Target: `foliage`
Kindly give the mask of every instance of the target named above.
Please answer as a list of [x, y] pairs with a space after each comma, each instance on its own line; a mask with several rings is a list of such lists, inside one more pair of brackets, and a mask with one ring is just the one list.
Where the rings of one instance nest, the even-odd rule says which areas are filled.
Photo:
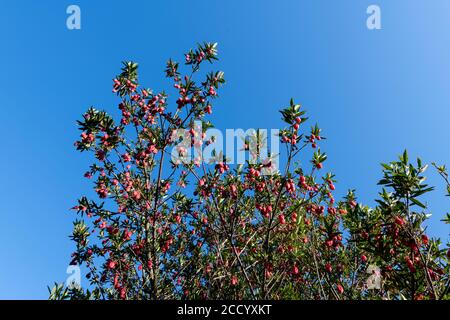
[[[262, 174], [264, 170], [272, 167], [271, 159], [239, 166], [232, 166], [223, 158], [212, 166], [196, 158], [188, 163], [173, 161], [170, 151], [178, 144], [172, 133], [178, 129], [187, 129], [193, 141], [200, 139], [202, 147], [213, 143], [194, 130], [194, 120], [203, 121], [204, 129], [212, 126], [206, 119], [212, 111], [213, 103], [224, 80], [224, 72], [216, 71], [207, 72], [202, 81], [197, 80], [202, 66], [217, 59], [217, 44], [205, 43], [185, 54], [185, 64], [190, 70], [187, 75], [181, 75], [179, 63], [169, 60], [165, 72], [177, 92], [176, 108], [170, 110], [166, 91], [157, 93], [139, 85], [137, 63], [124, 62], [121, 74], [114, 79], [113, 90], [120, 99], [121, 118], [119, 122], [105, 112], [91, 107], [78, 123], [82, 138], [74, 144], [79, 151], [93, 153], [96, 159], [84, 176], [92, 180], [100, 202], [81, 197], [74, 208], [78, 215], [71, 238], [77, 244], [70, 263], [86, 266], [90, 291], [57, 285], [51, 290], [50, 299], [401, 299], [449, 299], [449, 252], [443, 249], [439, 239], [429, 239], [423, 227], [428, 215], [421, 197], [434, 189], [424, 184], [426, 167], [419, 159], [415, 165], [410, 164], [406, 150], [397, 161], [382, 165], [383, 177], [379, 183], [383, 188], [375, 208], [370, 208], [357, 202], [355, 192], [350, 190], [343, 201], [336, 201], [333, 195], [335, 176], [323, 170], [327, 156], [318, 146], [323, 137], [317, 124], [307, 131], [305, 110], [292, 100], [281, 112], [286, 127], [280, 131], [280, 139], [285, 147], [283, 169], [270, 175]], [[449, 186], [445, 167], [436, 167]], [[309, 155], [311, 164], [299, 165], [299, 155], [304, 159]], [[373, 286], [368, 279], [382, 279]], [[181, 155], [188, 151], [180, 148], [176, 151]]]

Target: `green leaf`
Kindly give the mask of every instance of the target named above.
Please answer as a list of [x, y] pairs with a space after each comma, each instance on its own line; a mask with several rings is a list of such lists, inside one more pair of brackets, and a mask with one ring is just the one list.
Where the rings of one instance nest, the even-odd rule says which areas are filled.
[[402, 159], [403, 163], [407, 164], [408, 162], [408, 154], [406, 148], [403, 153], [403, 155]]
[[426, 206], [416, 199], [414, 198], [409, 199], [415, 204], [424, 209], [426, 208]]

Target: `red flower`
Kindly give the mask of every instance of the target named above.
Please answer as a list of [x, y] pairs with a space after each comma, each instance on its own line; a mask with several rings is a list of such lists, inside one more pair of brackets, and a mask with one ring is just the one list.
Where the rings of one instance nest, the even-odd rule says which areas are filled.
[[294, 265], [292, 272], [295, 276], [296, 275], [299, 273], [299, 269], [298, 269], [297, 265]]
[[86, 172], [84, 175], [84, 177], [88, 178], [88, 179], [92, 178], [92, 174], [90, 172]]
[[231, 284], [232, 286], [236, 286], [238, 282], [238, 279], [234, 274], [231, 279]]
[[114, 269], [116, 266], [116, 262], [112, 260], [109, 260], [107, 264], [107, 268], [110, 269]]
[[404, 219], [398, 216], [396, 216], [395, 219], [395, 223], [400, 226], [403, 226], [405, 223], [405, 221], [403, 220]]
[[128, 153], [124, 153], [126, 154], [122, 155], [122, 158], [124, 162], [127, 162], [131, 161], [131, 157]]

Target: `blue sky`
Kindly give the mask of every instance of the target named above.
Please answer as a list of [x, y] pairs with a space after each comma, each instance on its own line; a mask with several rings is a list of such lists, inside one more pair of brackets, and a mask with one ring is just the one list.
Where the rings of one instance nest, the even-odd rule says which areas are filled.
[[[325, 0], [281, 1], [105, 1], [27, 1], [19, 0], [0, 3], [0, 85], [2, 149], [0, 159], [0, 226], [0, 298], [47, 298], [47, 285], [65, 280], [72, 245], [68, 238], [74, 214], [69, 209], [80, 195], [87, 193], [90, 185], [82, 176], [89, 164], [89, 158], [75, 151], [72, 144], [78, 137], [75, 121], [91, 105], [108, 110], [116, 109], [117, 100], [111, 93], [111, 79], [118, 73], [121, 60], [134, 60], [141, 64], [141, 81], [157, 90], [167, 87], [163, 72], [165, 62], [170, 57], [181, 60], [183, 52], [201, 41], [219, 42], [220, 55], [219, 68], [225, 71], [227, 82], [216, 105], [214, 121], [217, 128], [276, 128], [281, 125], [277, 110], [286, 105], [291, 97], [302, 103], [313, 121], [318, 122], [329, 139], [321, 146], [329, 155], [326, 168], [332, 168], [338, 178], [337, 195], [343, 195], [348, 188], [356, 188], [361, 201], [372, 205], [379, 189], [376, 184], [381, 175], [379, 163], [392, 160], [407, 147], [412, 157], [420, 155], [426, 162], [450, 163], [448, 119], [450, 115], [450, 2], [446, 0], [417, 1], [403, 0], [348, 0], [333, 2]], [[440, 222], [450, 204], [450, 199], [445, 198], [443, 184], [430, 169], [429, 182], [438, 188], [427, 200], [433, 214], [430, 224], [431, 234], [449, 240], [449, 228]], [[66, 7], [75, 3], [81, 7], [82, 30], [66, 29]], [[382, 30], [368, 30], [366, 8], [372, 4], [379, 4], [382, 15]]]

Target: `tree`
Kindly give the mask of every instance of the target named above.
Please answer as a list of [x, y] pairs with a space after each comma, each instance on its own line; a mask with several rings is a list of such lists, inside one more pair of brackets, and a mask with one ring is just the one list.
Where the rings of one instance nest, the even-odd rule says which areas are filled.
[[[121, 74], [114, 79], [113, 90], [120, 99], [121, 120], [117, 122], [106, 112], [90, 108], [78, 123], [82, 138], [74, 144], [79, 151], [95, 154], [95, 160], [85, 175], [93, 184], [100, 202], [81, 197], [74, 209], [78, 215], [71, 238], [77, 245], [70, 264], [85, 265], [90, 286], [87, 290], [56, 285], [50, 292], [50, 299], [368, 299], [449, 299], [449, 252], [441, 248], [439, 239], [429, 239], [422, 227], [428, 215], [420, 197], [433, 189], [424, 184], [425, 166], [417, 159], [417, 165], [410, 164], [406, 150], [398, 161], [383, 165], [382, 191], [375, 209], [359, 204], [354, 191], [349, 191], [345, 199], [337, 202], [333, 195], [335, 179], [334, 174], [322, 172], [327, 157], [318, 146], [323, 137], [317, 124], [309, 130], [304, 129], [307, 118], [301, 106], [292, 100], [281, 112], [286, 127], [280, 131], [280, 141], [285, 147], [283, 169], [273, 170], [273, 154], [263, 159], [259, 153], [263, 141], [258, 132], [245, 141], [245, 148], [256, 161], [249, 161], [244, 165], [232, 166], [222, 154], [216, 154], [217, 162], [211, 165], [194, 156], [190, 161], [183, 160], [193, 146], [201, 149], [214, 143], [204, 133], [213, 125], [205, 119], [212, 113], [213, 103], [224, 80], [224, 72], [208, 72], [202, 81], [197, 80], [205, 63], [217, 60], [216, 44], [204, 43], [185, 54], [185, 66], [190, 69], [188, 75], [181, 75], [179, 63], [169, 60], [165, 72], [178, 94], [174, 110], [169, 108], [168, 94], [141, 87], [138, 80], [138, 64], [131, 62], [124, 63]], [[310, 164], [299, 164], [296, 160], [301, 153], [302, 159], [310, 156]], [[436, 167], [448, 184], [445, 167]], [[196, 130], [196, 121], [201, 121], [201, 131]], [[189, 142], [186, 146], [179, 143], [183, 138]]]

